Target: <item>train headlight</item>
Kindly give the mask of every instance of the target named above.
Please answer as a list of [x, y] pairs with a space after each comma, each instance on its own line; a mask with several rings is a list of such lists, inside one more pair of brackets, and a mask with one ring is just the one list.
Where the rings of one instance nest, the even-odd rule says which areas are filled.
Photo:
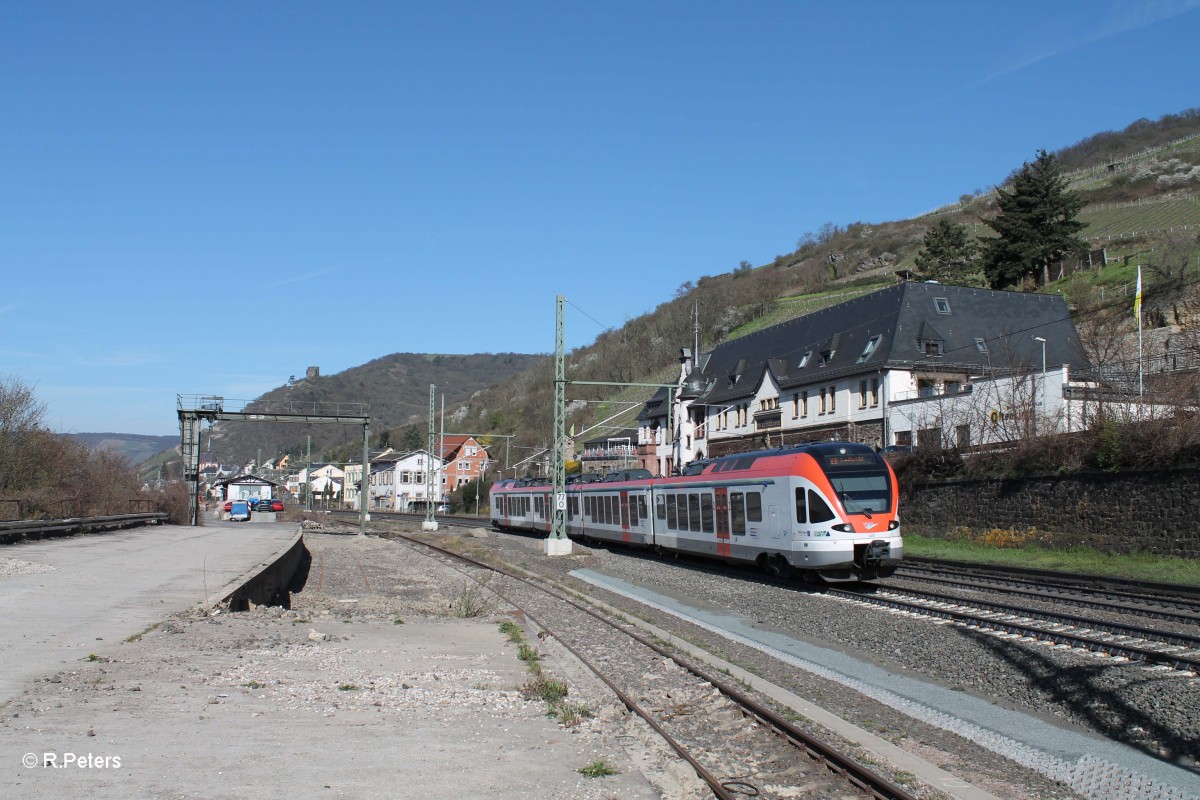
[[847, 533], [852, 533], [854, 530], [852, 525], [848, 523], [844, 523], [831, 526], [831, 529], [838, 532]]
[[894, 530], [899, 528], [899, 524], [898, 520], [889, 521], [888, 530]]

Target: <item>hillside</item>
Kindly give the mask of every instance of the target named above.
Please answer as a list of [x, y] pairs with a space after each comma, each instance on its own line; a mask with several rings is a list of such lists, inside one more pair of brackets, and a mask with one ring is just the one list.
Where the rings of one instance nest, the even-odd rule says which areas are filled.
[[[567, 378], [578, 380], [651, 383], [675, 379], [680, 348], [693, 345], [693, 311], [698, 315], [702, 349], [893, 283], [899, 270], [912, 270], [926, 231], [945, 215], [969, 227], [976, 237], [991, 233], [981, 221], [996, 213], [994, 190], [961, 195], [958, 201], [918, 218], [880, 223], [829, 223], [800, 237], [796, 249], [758, 267], [744, 263], [729, 272], [684, 283], [670, 301], [568, 355]], [[1111, 267], [1074, 276], [1104, 289], [1130, 295], [1138, 264], [1147, 266], [1148, 298], [1168, 252], [1195, 261], [1200, 219], [1200, 108], [1154, 121], [1138, 120], [1123, 131], [1100, 133], [1063, 150], [1072, 185], [1089, 203], [1079, 218], [1091, 225], [1082, 235], [1096, 246], [1106, 248]], [[454, 413], [468, 429], [510, 434], [523, 456], [549, 444], [553, 394], [552, 365], [547, 361], [505, 383], [480, 392]], [[580, 431], [630, 405], [629, 411], [606, 424], [614, 428], [629, 427], [653, 389], [573, 386], [568, 389], [568, 423]], [[1068, 291], [1065, 281], [1043, 291]]]
[[139, 465], [164, 451], [178, 446], [179, 440], [177, 436], [156, 436], [105, 432], [103, 433], [87, 433], [65, 434], [70, 438], [81, 442], [93, 450], [107, 450], [120, 453], [133, 465]]
[[[996, 213], [994, 189], [961, 195], [957, 201], [918, 218], [879, 223], [828, 223], [800, 237], [795, 248], [758, 267], [744, 262], [727, 273], [699, 277], [680, 286], [675, 297], [568, 355], [568, 379], [620, 383], [654, 383], [675, 380], [680, 347], [692, 346], [694, 316], [698, 319], [702, 349], [894, 283], [897, 271], [912, 270], [926, 232], [944, 216], [968, 226], [977, 238], [991, 233], [981, 221]], [[1120, 132], [1101, 132], [1059, 152], [1072, 186], [1089, 202], [1079, 218], [1090, 224], [1083, 237], [1107, 251], [1110, 267], [1075, 275], [1105, 290], [1129, 293], [1138, 264], [1145, 264], [1152, 290], [1154, 269], [1167, 251], [1194, 253], [1200, 216], [1200, 110], [1194, 109], [1155, 121], [1139, 120]], [[304, 380], [264, 395], [263, 399], [370, 401], [374, 432], [387, 428], [393, 442], [400, 441], [405, 426], [414, 425], [413, 435], [424, 437], [428, 412], [428, 385], [433, 382], [446, 397], [446, 432], [510, 435], [514, 463], [549, 445], [553, 390], [552, 361], [545, 356], [494, 355], [448, 356], [394, 354], [332, 376]], [[213, 436], [213, 448], [225, 458], [245, 462], [261, 451], [263, 458], [303, 453], [306, 434], [313, 434], [313, 459], [358, 453], [361, 431], [344, 428], [256, 423], [252, 425], [222, 425]], [[575, 385], [568, 389], [568, 424], [579, 430], [627, 409], [606, 424], [611, 428], [629, 427], [652, 389]], [[1063, 282], [1042, 291], [1069, 291]]]
[[[427, 424], [430, 383], [437, 387], [439, 409], [443, 395], [448, 409], [468, 399], [486, 386], [507, 381], [548, 359], [544, 356], [512, 353], [461, 355], [394, 353], [335, 374], [299, 380], [266, 393], [259, 400], [286, 400], [318, 403], [335, 401], [369, 403], [372, 434], [418, 422], [423, 433]], [[299, 458], [307, 449], [306, 437], [311, 435], [313, 458], [322, 458], [327, 451], [338, 448], [361, 451], [361, 429], [347, 426], [252, 422], [222, 422], [203, 443], [224, 463], [244, 463], [261, 456], [265, 461], [287, 453]]]

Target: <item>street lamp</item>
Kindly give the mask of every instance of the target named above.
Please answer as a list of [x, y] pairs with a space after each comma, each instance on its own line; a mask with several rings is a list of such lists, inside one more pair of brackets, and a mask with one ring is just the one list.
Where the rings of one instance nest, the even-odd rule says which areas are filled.
[[[1042, 384], [1043, 404], [1042, 402], [1043, 413], [1046, 413], [1046, 377], [1047, 373], [1046, 362], [1046, 338], [1034, 335], [1033, 340], [1041, 343], [1042, 363]], [[1035, 400], [1034, 429], [1034, 435], [1038, 434], [1037, 433], [1036, 402]]]

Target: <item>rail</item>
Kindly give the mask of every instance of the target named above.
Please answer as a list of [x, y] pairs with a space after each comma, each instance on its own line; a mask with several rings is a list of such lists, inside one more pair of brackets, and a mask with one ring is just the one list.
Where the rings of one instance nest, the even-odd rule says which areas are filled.
[[132, 514], [44, 520], [27, 520], [0, 522], [0, 544], [9, 544], [21, 541], [67, 536], [82, 533], [93, 533], [146, 525], [161, 524], [166, 522], [168, 516], [164, 511]]

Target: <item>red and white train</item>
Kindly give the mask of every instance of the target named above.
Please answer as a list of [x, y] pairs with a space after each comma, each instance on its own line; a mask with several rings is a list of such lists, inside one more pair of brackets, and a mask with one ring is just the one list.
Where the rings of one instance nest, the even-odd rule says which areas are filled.
[[[696, 465], [685, 475], [655, 479], [642, 469], [612, 474], [602, 482], [572, 483], [566, 486], [566, 531], [569, 536], [643, 546], [759, 565], [766, 571], [784, 575], [796, 570], [831, 581], [868, 580], [891, 575], [902, 558], [903, 544], [898, 521], [898, 484], [890, 465], [869, 446], [852, 443], [824, 441], [783, 449], [733, 454]], [[552, 486], [523, 480], [501, 480], [491, 487], [491, 521], [495, 528], [550, 532], [553, 510]]]

